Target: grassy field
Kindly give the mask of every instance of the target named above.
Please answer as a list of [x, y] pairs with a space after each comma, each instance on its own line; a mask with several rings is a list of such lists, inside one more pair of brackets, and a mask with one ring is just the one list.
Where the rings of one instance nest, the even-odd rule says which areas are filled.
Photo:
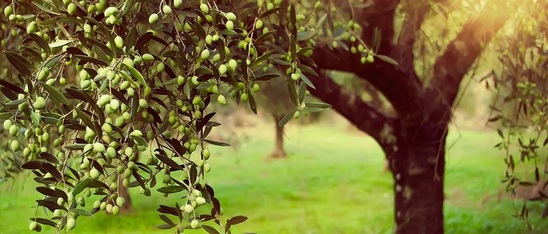
[[[226, 148], [216, 148], [212, 150], [212, 169], [208, 181], [216, 190], [216, 194], [222, 203], [227, 217], [235, 215], [247, 215], [249, 220], [235, 227], [232, 233], [258, 232], [265, 233], [391, 233], [393, 224], [391, 179], [389, 174], [383, 171], [384, 162], [380, 148], [368, 137], [354, 132], [326, 126], [292, 127], [287, 131], [286, 151], [291, 155], [286, 160], [264, 160], [272, 148], [270, 126], [251, 131], [250, 139], [237, 150]], [[462, 132], [452, 131], [448, 140], [449, 149], [447, 157], [445, 220], [447, 233], [527, 233], [524, 222], [512, 217], [514, 206], [519, 207], [521, 202], [504, 199], [498, 202], [499, 182], [504, 169], [501, 153], [491, 147], [497, 142], [496, 134], [485, 132]], [[177, 197], [165, 198], [157, 194], [150, 197], [139, 196], [138, 191], [132, 191], [135, 211], [122, 217], [100, 214], [90, 217], [79, 218], [77, 226], [73, 233], [173, 233], [153, 228], [161, 223], [155, 210], [159, 204], [172, 204], [177, 201]], [[5, 184], [0, 187], [0, 233], [28, 233], [28, 219], [35, 211], [32, 201], [41, 198], [33, 189], [34, 183], [30, 178], [22, 178], [11, 189]], [[548, 232], [548, 223], [538, 219], [542, 207], [538, 206], [529, 214], [535, 218], [531, 222], [541, 232]], [[52, 233], [52, 229], [45, 229], [44, 233]]]

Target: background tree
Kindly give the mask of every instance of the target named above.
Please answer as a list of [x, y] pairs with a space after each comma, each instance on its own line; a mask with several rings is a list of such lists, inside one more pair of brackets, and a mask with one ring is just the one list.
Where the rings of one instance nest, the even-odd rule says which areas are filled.
[[[441, 40], [443, 50], [432, 60], [430, 72], [417, 73], [415, 69], [416, 61], [416, 49], [429, 40], [422, 40], [427, 19], [435, 19], [439, 22], [448, 22], [447, 18], [464, 13], [454, 10], [462, 3], [450, 1], [370, 1], [365, 4], [348, 4], [344, 2], [337, 2], [341, 7], [340, 14], [349, 14], [353, 20], [348, 24], [358, 24], [363, 30], [351, 35], [337, 33], [337, 29], [346, 25], [334, 25], [331, 29], [334, 38], [349, 38], [351, 43], [345, 42], [317, 44], [311, 57], [318, 67], [316, 75], [308, 76], [315, 86], [310, 92], [329, 104], [358, 128], [375, 138], [386, 154], [394, 179], [396, 233], [443, 233], [443, 187], [445, 158], [445, 140], [454, 104], [463, 78], [492, 37], [513, 14], [505, 9], [514, 9], [520, 7], [497, 1], [481, 1], [482, 5], [469, 3], [470, 8], [465, 11], [468, 21], [456, 22], [461, 28], [454, 36], [444, 33], [445, 42]], [[365, 102], [355, 94], [345, 92], [342, 87], [333, 81], [324, 70], [335, 70], [349, 72], [373, 85], [390, 103], [396, 115], [392, 116]], [[362, 54], [354, 53], [358, 46], [353, 41], [362, 41], [373, 46], [364, 60]], [[369, 65], [360, 63], [375, 58], [389, 62], [375, 62]], [[381, 55], [388, 55], [396, 60], [392, 61]], [[540, 4], [531, 1], [523, 4]], [[441, 27], [436, 30], [446, 30], [447, 27]]]
[[257, 97], [258, 102], [265, 112], [269, 114], [272, 118], [275, 130], [275, 135], [274, 148], [269, 156], [272, 158], [283, 158], [287, 157], [284, 147], [284, 125], [279, 124], [283, 117], [289, 112], [294, 109], [294, 105], [289, 96], [285, 83], [280, 80], [271, 80], [266, 82], [261, 86], [263, 90]]

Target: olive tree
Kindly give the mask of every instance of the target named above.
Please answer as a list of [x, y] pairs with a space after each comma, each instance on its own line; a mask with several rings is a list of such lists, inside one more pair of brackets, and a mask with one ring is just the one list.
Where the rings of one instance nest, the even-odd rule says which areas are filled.
[[[372, 136], [386, 153], [394, 181], [396, 233], [443, 233], [443, 189], [445, 158], [445, 139], [461, 81], [491, 39], [514, 13], [523, 6], [546, 9], [544, 1], [499, 2], [494, 0], [476, 1], [423, 0], [413, 1], [292, 1], [288, 0], [260, 1], [182, 1], [98, 0], [94, 1], [52, 0], [2, 2], [2, 49], [7, 62], [3, 64], [1, 118], [6, 119], [3, 134], [13, 135], [6, 148], [14, 153], [3, 159], [7, 176], [21, 168], [33, 171], [38, 191], [44, 196], [37, 203], [54, 213], [32, 218], [31, 229], [38, 230], [46, 224], [59, 230], [74, 228], [76, 218], [102, 211], [116, 214], [126, 201], [117, 194], [123, 187], [139, 187], [144, 195], [150, 195], [152, 188], [161, 193], [183, 195], [181, 201], [158, 209], [164, 222], [160, 228], [175, 228], [179, 232], [186, 228], [203, 228], [212, 233], [218, 232], [205, 223], [214, 220], [225, 233], [233, 225], [246, 220], [242, 215], [222, 220], [220, 204], [206, 178], [210, 169], [208, 144], [227, 145], [207, 139], [208, 134], [219, 124], [211, 121], [213, 114], [206, 108], [213, 100], [222, 103], [233, 100], [218, 92], [228, 86], [239, 104], [247, 102], [252, 110], [257, 111], [252, 87], [264, 80], [279, 79], [284, 81], [294, 108], [280, 120], [280, 126], [304, 112], [325, 108], [329, 105], [304, 101], [307, 91], [329, 104], [358, 128]], [[390, 103], [392, 110], [388, 111], [365, 101], [356, 93], [349, 92], [328, 76], [332, 70], [352, 73], [372, 87]], [[431, 35], [441, 37], [430, 61], [416, 57], [416, 52], [428, 47]], [[137, 154], [150, 150], [152, 157], [146, 161], [138, 160]], [[92, 211], [81, 208], [86, 201], [95, 203]], [[427, 64], [428, 69], [417, 72], [416, 64]], [[439, 25], [432, 30], [425, 29], [431, 23]], [[163, 185], [157, 185], [157, 176], [162, 177]], [[456, 16], [465, 21], [448, 21]], [[456, 27], [447, 27], [446, 22], [454, 22]]]
[[[233, 100], [221, 92], [228, 89], [237, 103], [246, 103], [256, 113], [254, 93], [260, 82], [275, 79], [283, 81], [294, 106], [278, 124], [283, 125], [299, 113], [326, 108], [327, 104], [306, 102], [306, 90], [315, 86], [306, 76], [316, 75], [314, 62], [310, 58], [317, 38], [329, 38], [330, 30], [323, 30], [334, 21], [348, 21], [347, 16], [332, 14], [332, 4], [323, 9], [320, 2], [305, 2], [296, 5], [288, 1], [216, 1], [62, 0], [46, 0], [30, 1], [20, 0], [0, 3], [4, 13], [1, 19], [2, 35], [2, 67], [0, 116], [4, 121], [2, 134], [11, 136], [4, 148], [11, 153], [2, 159], [2, 178], [8, 178], [21, 169], [32, 171], [38, 197], [36, 208], [44, 208], [47, 212], [38, 212], [31, 219], [30, 230], [41, 231], [44, 224], [58, 231], [75, 229], [76, 221], [99, 212], [118, 214], [127, 203], [127, 187], [138, 187], [144, 196], [150, 196], [154, 190], [167, 196], [173, 193], [182, 199], [174, 204], [162, 205], [158, 208], [163, 229], [175, 229], [177, 233], [190, 228], [202, 228], [211, 233], [220, 233], [207, 222], [215, 222], [221, 232], [229, 232], [231, 226], [247, 220], [244, 215], [223, 219], [221, 206], [206, 178], [211, 167], [209, 145], [227, 146], [227, 144], [208, 139], [208, 134], [221, 124], [210, 120], [216, 114], [207, 108], [213, 101], [223, 104]], [[352, 23], [341, 30], [352, 34], [359, 33], [360, 25]], [[365, 43], [361, 42], [360, 53], [370, 61], [372, 54]], [[302, 14], [302, 10], [312, 12], [314, 8], [322, 10], [315, 14]], [[146, 152], [152, 156], [145, 159], [138, 156]], [[93, 203], [92, 209], [86, 209], [85, 203]]]
[[[499, 57], [503, 69], [499, 71], [493, 71], [493, 79], [486, 79], [487, 82], [496, 87], [497, 99], [493, 106], [493, 116], [490, 120], [499, 123], [498, 133], [502, 140], [495, 147], [501, 149], [505, 154], [504, 162], [507, 166], [503, 181], [506, 186], [506, 190], [525, 200], [520, 208], [516, 210], [516, 217], [527, 220], [529, 212], [527, 201], [537, 201], [543, 204], [544, 210], [541, 216], [544, 218], [548, 216], [548, 157], [546, 156], [548, 141], [548, 78], [548, 16], [535, 9], [548, 6], [545, 0], [540, 6], [531, 5], [520, 8], [518, 19], [512, 22], [513, 27], [506, 31], [506, 35], [500, 39], [502, 43], [497, 48], [501, 53]], [[528, 227], [533, 228], [528, 222]]]

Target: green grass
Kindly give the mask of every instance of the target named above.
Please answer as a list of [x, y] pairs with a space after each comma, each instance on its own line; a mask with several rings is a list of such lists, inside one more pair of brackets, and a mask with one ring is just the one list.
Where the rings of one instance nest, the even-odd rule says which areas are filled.
[[[248, 221], [234, 227], [233, 233], [255, 232], [260, 233], [391, 233], [393, 225], [392, 183], [390, 175], [383, 171], [384, 161], [382, 152], [375, 142], [363, 134], [351, 133], [334, 128], [315, 126], [288, 129], [286, 149], [290, 156], [284, 160], [264, 160], [272, 148], [270, 126], [252, 130], [249, 141], [237, 150], [226, 148], [213, 148], [212, 153], [212, 169], [208, 181], [216, 190], [216, 195], [222, 203], [226, 216], [245, 215], [249, 217]], [[445, 220], [447, 233], [526, 233], [524, 222], [512, 217], [514, 209], [512, 200], [498, 202], [496, 198], [504, 168], [501, 153], [492, 148], [497, 139], [496, 134], [485, 132], [463, 132], [459, 134], [453, 131], [448, 139], [449, 149], [447, 159]], [[71, 233], [162, 233], [153, 227], [161, 222], [155, 210], [160, 204], [173, 204], [179, 199], [175, 196], [166, 198], [156, 194], [151, 197], [140, 196], [137, 191], [132, 191], [135, 212], [121, 217], [101, 213], [94, 216], [78, 218], [77, 228]], [[21, 178], [12, 189], [5, 184], [0, 187], [0, 233], [28, 233], [28, 218], [34, 214], [33, 201], [41, 197], [33, 190], [34, 182], [28, 178]], [[531, 222], [541, 231], [548, 231], [548, 222], [536, 219]], [[538, 218], [542, 207], [537, 205], [530, 215]], [[45, 229], [44, 233], [53, 233], [52, 229]], [[516, 205], [522, 204], [516, 200]]]

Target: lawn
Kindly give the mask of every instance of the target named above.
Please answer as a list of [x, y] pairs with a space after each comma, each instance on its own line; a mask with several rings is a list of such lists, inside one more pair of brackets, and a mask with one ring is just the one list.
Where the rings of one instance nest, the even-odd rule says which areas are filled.
[[[272, 147], [270, 126], [260, 125], [250, 132], [250, 139], [236, 150], [229, 148], [212, 148], [212, 169], [208, 181], [216, 190], [216, 194], [222, 203], [226, 216], [245, 215], [249, 217], [249, 221], [234, 227], [233, 233], [377, 233], [391, 233], [393, 225], [391, 179], [389, 174], [383, 171], [384, 163], [382, 152], [373, 140], [364, 135], [338, 127], [317, 125], [304, 127], [290, 127], [287, 132], [286, 150], [291, 155], [285, 160], [264, 160]], [[527, 233], [524, 222], [513, 217], [514, 205], [519, 206], [522, 202], [505, 199], [498, 201], [499, 183], [504, 170], [502, 154], [492, 147], [497, 141], [497, 135], [489, 132], [452, 131], [448, 139], [445, 216], [447, 233]], [[161, 222], [155, 210], [159, 204], [172, 204], [177, 201], [177, 197], [165, 198], [158, 194], [148, 197], [140, 196], [137, 191], [133, 191], [134, 213], [119, 217], [100, 213], [92, 217], [80, 217], [74, 233], [173, 233], [156, 229], [153, 227]], [[34, 182], [24, 175], [11, 189], [5, 183], [0, 187], [0, 233], [28, 233], [29, 218], [34, 214], [33, 201], [41, 197], [33, 190]], [[529, 215], [534, 218], [531, 222], [540, 233], [548, 231], [548, 222], [538, 219], [541, 207], [537, 205]], [[44, 233], [53, 233], [52, 229], [46, 228]]]

